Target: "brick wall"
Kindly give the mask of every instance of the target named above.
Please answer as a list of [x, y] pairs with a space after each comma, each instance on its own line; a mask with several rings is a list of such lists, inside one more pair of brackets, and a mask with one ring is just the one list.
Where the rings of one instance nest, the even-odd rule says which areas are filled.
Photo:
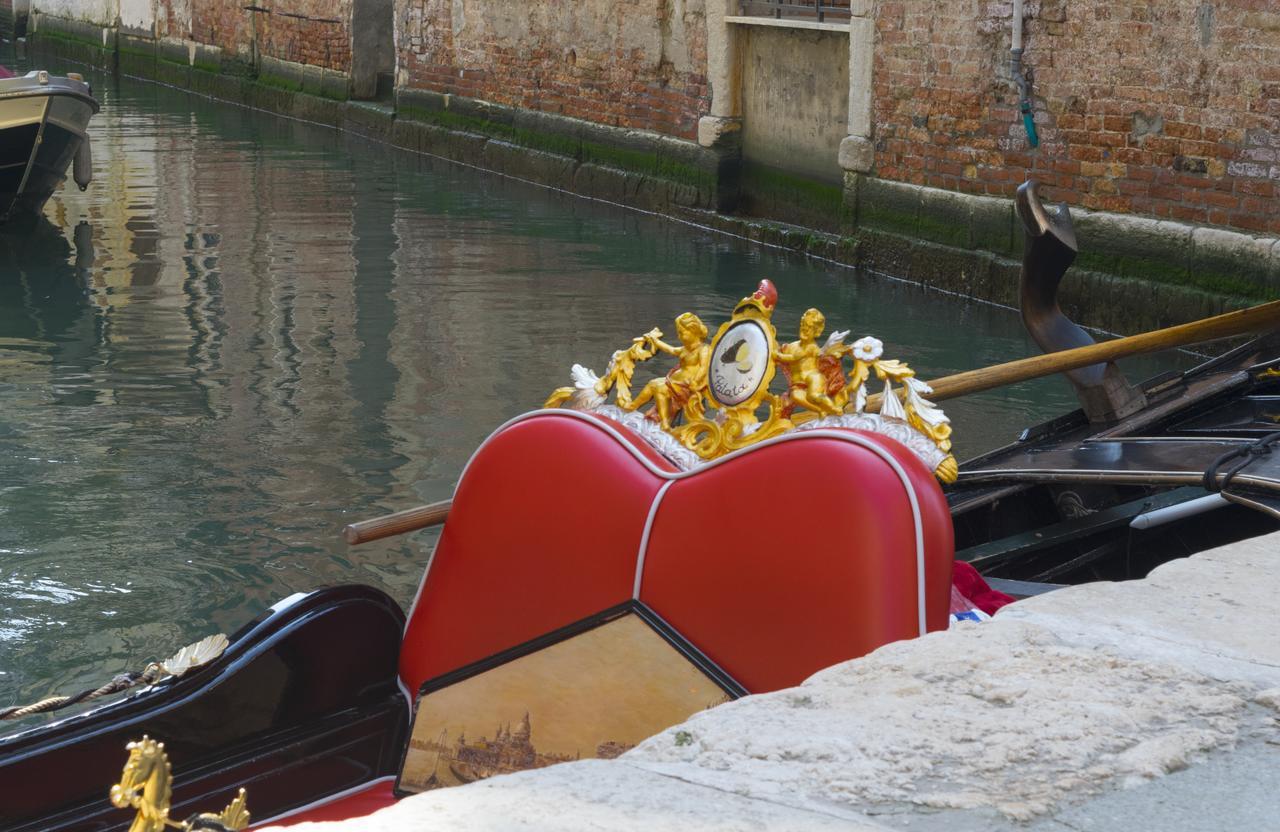
[[581, 0], [571, 3], [535, 0], [513, 4], [506, 0], [396, 0], [400, 85], [579, 118], [607, 125], [648, 130], [685, 138], [696, 138], [698, 118], [709, 110], [710, 94], [706, 76], [706, 30], [703, 0]]
[[1028, 147], [1008, 69], [1011, 3], [1005, 0], [958, 3], [933, 0], [878, 0], [873, 110], [877, 176], [967, 192], [1009, 195], [1028, 174], [1047, 184], [1049, 197], [1093, 209], [1141, 214], [1273, 234], [1280, 233], [1280, 8], [1274, 0], [1027, 0], [1024, 65], [1033, 69], [1036, 120], [1042, 143], [1037, 151]]
[[[252, 4], [238, 0], [204, 0], [191, 4], [191, 37], [198, 42], [223, 48], [228, 54], [246, 56], [251, 52], [250, 44], [256, 43], [259, 54], [278, 59], [343, 71], [350, 68], [350, 25], [352, 0], [289, 0], [285, 2]], [[254, 5], [271, 11], [251, 11], [243, 7]]]

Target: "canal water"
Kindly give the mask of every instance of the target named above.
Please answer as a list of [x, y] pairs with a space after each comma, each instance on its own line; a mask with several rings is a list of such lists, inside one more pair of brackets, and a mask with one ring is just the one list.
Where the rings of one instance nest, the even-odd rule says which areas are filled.
[[[103, 109], [92, 124], [95, 181], [83, 194], [70, 185], [55, 195], [41, 224], [0, 233], [0, 707], [78, 690], [159, 658], [210, 632], [231, 632], [289, 592], [343, 582], [371, 583], [405, 604], [412, 596], [436, 536], [430, 531], [352, 549], [339, 536], [346, 522], [449, 497], [464, 460], [496, 425], [541, 403], [577, 360], [601, 370], [611, 352], [656, 324], [673, 336], [672, 318], [691, 309], [715, 327], [763, 276], [777, 282], [779, 332], [791, 339], [803, 309], [818, 305], [832, 327], [881, 337], [887, 354], [907, 361], [927, 378], [1033, 354], [1015, 312], [929, 292], [885, 276], [870, 276], [654, 216], [541, 188], [148, 83], [90, 74]], [[960, 459], [1014, 439], [1023, 425], [1075, 407], [1066, 382], [1053, 378], [947, 403]], [[1137, 377], [1188, 362], [1179, 357], [1129, 367]]]

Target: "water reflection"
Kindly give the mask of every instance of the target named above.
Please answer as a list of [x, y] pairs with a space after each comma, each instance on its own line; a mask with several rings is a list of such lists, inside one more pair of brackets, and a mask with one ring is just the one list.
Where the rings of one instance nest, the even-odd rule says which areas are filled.
[[[890, 355], [907, 360], [927, 378], [1032, 353], [1014, 314], [792, 257], [699, 229], [393, 151], [339, 133], [210, 102], [165, 88], [95, 76], [103, 110], [93, 124], [95, 182], [87, 193], [63, 190], [47, 206], [48, 219], [0, 248], [0, 626], [0, 706], [101, 681], [217, 629], [229, 632], [290, 591], [341, 582], [373, 583], [405, 602], [415, 589], [433, 539], [431, 532], [349, 550], [337, 532], [348, 521], [449, 496], [466, 457], [494, 425], [541, 402], [576, 360], [597, 366], [630, 337], [692, 309], [714, 326], [765, 275], [780, 286], [779, 329], [790, 338], [805, 307], [822, 307], [831, 326], [881, 336]], [[1008, 440], [1026, 423], [1074, 405], [1065, 382], [1050, 379], [949, 404], [961, 457]], [[1165, 366], [1147, 361], [1135, 374]]]

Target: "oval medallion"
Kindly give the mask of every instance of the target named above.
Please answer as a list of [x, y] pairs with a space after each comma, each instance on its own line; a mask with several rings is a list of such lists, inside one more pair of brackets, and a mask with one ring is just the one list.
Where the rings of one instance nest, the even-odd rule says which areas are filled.
[[752, 320], [743, 320], [729, 327], [718, 339], [713, 348], [708, 376], [709, 389], [715, 401], [724, 406], [734, 406], [747, 401], [755, 394], [765, 380], [770, 363], [770, 340], [761, 324]]

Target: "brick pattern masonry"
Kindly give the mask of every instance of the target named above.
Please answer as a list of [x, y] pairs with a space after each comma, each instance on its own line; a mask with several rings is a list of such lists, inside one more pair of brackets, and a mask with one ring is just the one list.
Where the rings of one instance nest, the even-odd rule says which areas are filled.
[[504, 0], [482, 0], [461, 5], [451, 0], [406, 0], [397, 6], [402, 85], [578, 118], [612, 126], [641, 129], [691, 139], [696, 138], [698, 118], [709, 110], [710, 93], [706, 75], [706, 28], [702, 3], [661, 0], [622, 0], [607, 4], [567, 4], [538, 0], [519, 4], [519, 14]]
[[876, 172], [880, 177], [955, 190], [1008, 196], [1028, 172], [1050, 186], [1049, 195], [1087, 208], [1233, 227], [1259, 233], [1280, 234], [1280, 9], [1273, 0], [1223, 0], [1197, 3], [1186, 0], [1030, 0], [1026, 5], [1024, 65], [1032, 69], [1037, 124], [1042, 142], [1038, 151], [1029, 150], [1008, 68], [1012, 4], [1006, 0], [980, 0], [976, 3], [939, 3], [932, 0], [891, 0], [878, 3], [874, 88]]
[[[350, 27], [352, 0], [291, 0], [287, 3], [273, 4], [225, 0], [202, 0], [192, 4], [190, 37], [201, 43], [220, 47], [229, 54], [248, 58], [256, 47], [258, 55], [342, 71], [350, 69]], [[159, 5], [168, 8], [175, 0], [162, 0]], [[171, 21], [173, 16], [161, 15], [161, 21]]]

